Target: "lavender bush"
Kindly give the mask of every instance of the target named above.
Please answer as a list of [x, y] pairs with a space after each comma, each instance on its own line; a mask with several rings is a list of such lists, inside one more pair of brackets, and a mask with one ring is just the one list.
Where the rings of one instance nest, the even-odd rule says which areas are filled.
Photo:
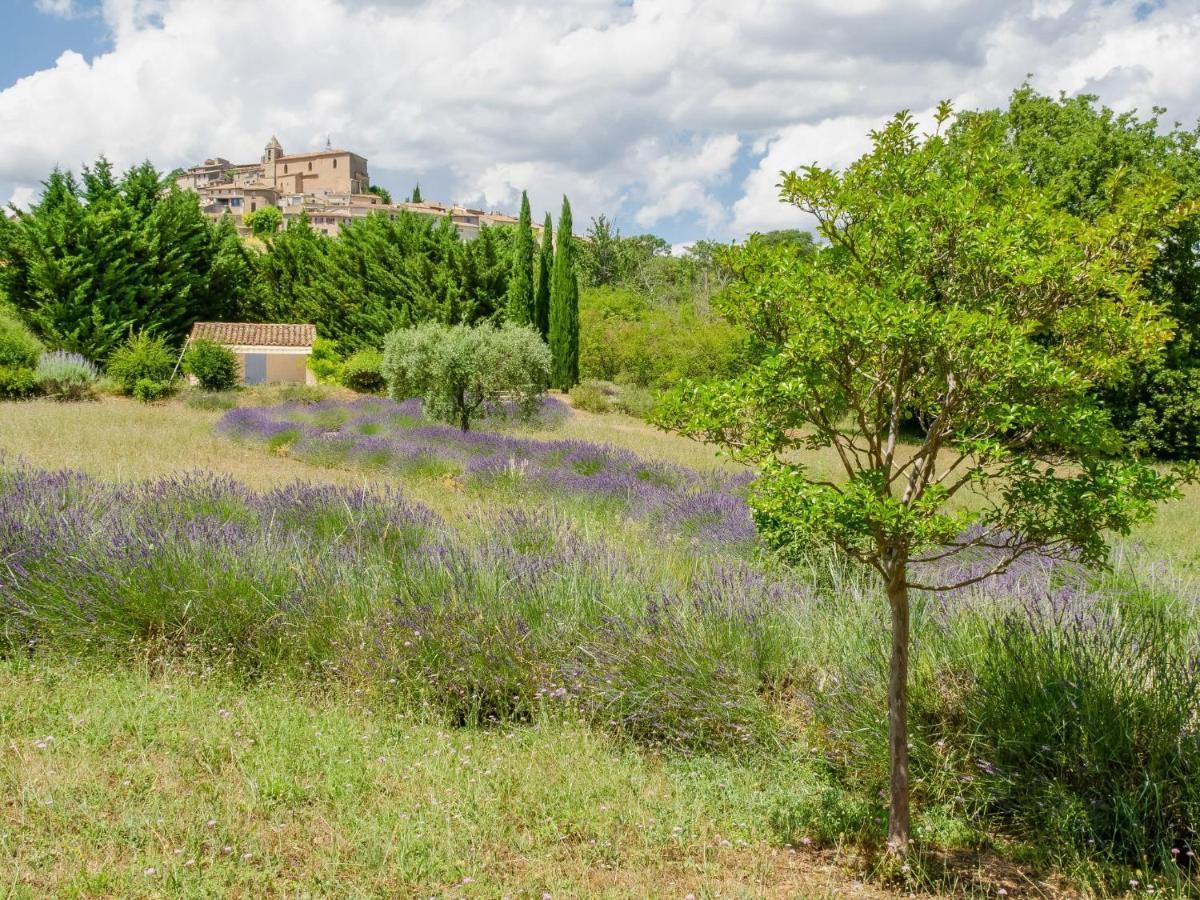
[[[885, 611], [861, 576], [832, 557], [795, 568], [677, 545], [640, 551], [591, 532], [558, 511], [519, 509], [483, 512], [457, 530], [394, 490], [297, 484], [261, 493], [209, 474], [116, 485], [76, 473], [0, 466], [0, 653], [205, 654], [251, 676], [281, 672], [367, 684], [397, 705], [431, 709], [457, 725], [484, 725], [562, 715], [578, 717], [639, 743], [676, 751], [723, 753], [744, 761], [767, 753], [804, 758], [805, 786], [770, 815], [783, 839], [875, 839], [887, 777], [885, 732], [881, 706], [887, 666], [876, 621]], [[985, 583], [951, 598], [923, 598], [914, 612], [913, 767], [929, 827], [956, 822], [955, 841], [995, 827], [1085, 856], [1143, 865], [1192, 860], [1200, 821], [1200, 669], [1196, 604], [1163, 580], [1154, 593], [1114, 577], [1101, 585], [1071, 563], [1030, 558], [1007, 580]], [[320, 403], [295, 419], [265, 420], [267, 435], [334, 427], [344, 437], [380, 419]], [[560, 478], [587, 477], [596, 448], [557, 447]], [[419, 410], [398, 404], [380, 407], [420, 431]], [[422, 446], [440, 455], [437, 432]]]
[[[495, 431], [463, 431], [453, 427], [425, 422], [420, 400], [394, 401], [366, 398], [351, 402], [330, 401], [310, 406], [287, 405], [232, 410], [217, 425], [219, 432], [240, 439], [258, 442], [274, 450], [285, 447], [293, 457], [323, 465], [353, 465], [408, 473], [459, 474], [469, 485], [522, 493], [539, 492], [609, 506], [625, 514], [647, 520], [671, 533], [729, 547], [752, 543], [756, 535], [743, 493], [751, 476], [701, 472], [663, 462], [646, 460], [629, 451], [578, 440], [551, 441], [531, 439]], [[551, 419], [566, 413], [560, 400], [544, 399], [540, 416]], [[503, 421], [510, 413], [501, 405], [491, 409], [492, 422]]]

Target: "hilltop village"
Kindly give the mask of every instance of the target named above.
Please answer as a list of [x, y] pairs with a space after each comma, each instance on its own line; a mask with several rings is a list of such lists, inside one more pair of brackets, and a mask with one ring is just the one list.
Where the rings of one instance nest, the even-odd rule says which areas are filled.
[[[449, 217], [464, 240], [476, 237], [482, 225], [515, 225], [518, 219], [507, 214], [420, 200], [390, 203], [372, 190], [366, 157], [330, 146], [320, 151], [286, 154], [277, 138], [272, 136], [258, 162], [235, 163], [218, 156], [183, 171], [175, 179], [180, 188], [198, 193], [204, 214], [216, 219], [228, 213], [236, 219], [240, 234], [249, 235], [249, 228], [241, 223], [244, 216], [271, 205], [281, 210], [285, 224], [306, 213], [314, 230], [332, 236], [352, 220], [374, 213], [396, 214], [402, 210], [439, 218]], [[532, 228], [540, 235], [540, 225]]]

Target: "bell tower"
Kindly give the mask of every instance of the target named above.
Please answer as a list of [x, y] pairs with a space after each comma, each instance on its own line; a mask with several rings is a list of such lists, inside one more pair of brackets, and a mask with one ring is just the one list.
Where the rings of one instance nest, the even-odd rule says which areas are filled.
[[262, 158], [264, 173], [264, 181], [273, 186], [277, 186], [277, 162], [284, 155], [282, 147], [277, 138], [273, 135], [267, 144]]

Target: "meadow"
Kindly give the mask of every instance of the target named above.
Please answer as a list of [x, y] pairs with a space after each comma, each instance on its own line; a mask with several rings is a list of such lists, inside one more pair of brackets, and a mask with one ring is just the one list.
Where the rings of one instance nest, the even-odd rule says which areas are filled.
[[0, 823], [0, 890], [14, 896], [178, 894], [756, 896], [868, 895], [897, 889], [951, 895], [1189, 894], [1200, 811], [1200, 660], [1197, 656], [1200, 493], [1193, 491], [1139, 533], [1116, 543], [1113, 570], [1097, 574], [1060, 561], [1033, 559], [1004, 578], [947, 598], [921, 598], [914, 613], [913, 748], [919, 853], [906, 871], [892, 871], [879, 857], [887, 780], [884, 709], [886, 609], [869, 580], [830, 553], [784, 568], [757, 546], [742, 494], [749, 474], [699, 446], [619, 415], [591, 415], [550, 402], [532, 427], [496, 418], [468, 435], [424, 421], [418, 405], [340, 394], [299, 398], [259, 390], [203, 410], [186, 398], [152, 406], [111, 398], [93, 404], [6, 403], [0, 428], [0, 622], [4, 813]]

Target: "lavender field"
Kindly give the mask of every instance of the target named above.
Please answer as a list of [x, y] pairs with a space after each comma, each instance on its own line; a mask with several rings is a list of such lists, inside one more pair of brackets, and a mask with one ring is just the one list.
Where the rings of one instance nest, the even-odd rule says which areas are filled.
[[[375, 397], [353, 400], [237, 409], [226, 414], [216, 428], [220, 433], [319, 465], [361, 468], [412, 477], [419, 475], [460, 478], [467, 486], [525, 497], [534, 494], [584, 503], [644, 521], [672, 535], [695, 538], [730, 549], [754, 542], [755, 533], [744, 494], [752, 475], [702, 472], [678, 465], [644, 458], [626, 450], [581, 440], [547, 440], [487, 429], [511, 420], [505, 409], [496, 410], [484, 430], [469, 431], [426, 421], [417, 398], [399, 403]], [[567, 408], [555, 398], [546, 398], [536, 422], [552, 431], [554, 423], [567, 415]]]
[[[246, 445], [267, 465], [282, 458], [307, 465], [312, 479], [257, 491], [226, 475], [192, 473], [119, 481], [7, 461], [0, 471], [0, 637], [7, 659], [93, 659], [125, 667], [145, 659], [221, 671], [245, 685], [274, 680], [366, 698], [372, 711], [482, 734], [494, 729], [585, 727], [622, 746], [661, 755], [694, 773], [718, 767], [727, 780], [750, 779], [738, 807], [767, 845], [802, 847], [879, 846], [888, 772], [884, 720], [886, 611], [869, 580], [830, 553], [783, 567], [758, 547], [744, 498], [748, 477], [694, 469], [596, 443], [556, 439], [552, 420], [536, 438], [496, 421], [468, 434], [422, 421], [418, 404], [369, 399], [240, 409], [210, 419], [226, 445]], [[921, 597], [914, 612], [913, 757], [922, 841], [947, 850], [997, 852], [1109, 881], [1138, 866], [1153, 866], [1156, 890], [1184, 890], [1200, 816], [1200, 663], [1194, 582], [1133, 544], [1124, 544], [1110, 575], [1091, 574], [1069, 562], [1028, 557], [1005, 577], [953, 594]], [[452, 520], [411, 497], [410, 488], [450, 483], [476, 500]], [[342, 468], [372, 476], [372, 484], [333, 486], [322, 475]]]

